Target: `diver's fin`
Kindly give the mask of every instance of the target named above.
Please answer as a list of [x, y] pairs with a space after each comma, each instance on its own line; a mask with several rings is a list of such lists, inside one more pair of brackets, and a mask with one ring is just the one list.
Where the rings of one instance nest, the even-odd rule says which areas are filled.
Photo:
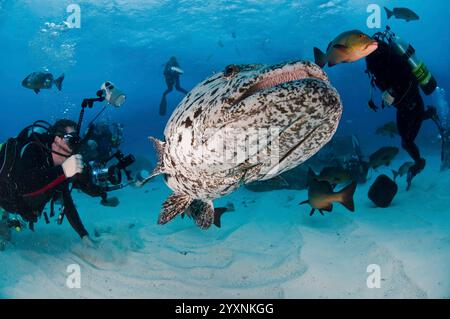
[[[198, 205], [197, 210], [195, 216], [193, 216], [197, 225], [198, 226], [202, 229], [208, 229], [212, 224], [216, 222], [215, 217], [215, 212], [212, 201], [208, 201], [208, 202], [201, 201], [200, 205]], [[220, 215], [219, 218], [219, 226], [217, 227], [220, 227]]]
[[353, 197], [357, 186], [357, 182], [352, 182], [351, 184], [346, 187], [338, 193], [340, 196], [340, 203], [345, 207], [352, 212], [355, 210]]
[[406, 191], [409, 191], [410, 189], [413, 177], [414, 177], [411, 171], [408, 171], [407, 176], [407, 184]]
[[314, 48], [314, 55], [315, 63], [322, 68], [326, 65], [327, 61], [327, 55], [320, 50], [319, 48], [315, 47]]
[[214, 208], [214, 225], [219, 228], [221, 228], [221, 217], [225, 212], [230, 211], [225, 207]]
[[55, 80], [54, 79], [54, 83], [60, 92], [62, 89], [62, 83], [64, 79], [65, 75], [63, 73], [60, 77]]
[[37, 95], [40, 91], [40, 89], [34, 89], [34, 91]]
[[187, 194], [173, 193], [163, 204], [163, 208], [159, 216], [158, 220], [158, 224], [165, 224], [170, 221], [174, 218], [179, 214], [183, 213], [189, 206], [192, 201], [191, 197]]
[[394, 15], [394, 13], [391, 9], [390, 11], [387, 7], [384, 7], [384, 8], [386, 12], [388, 20], [389, 19]]

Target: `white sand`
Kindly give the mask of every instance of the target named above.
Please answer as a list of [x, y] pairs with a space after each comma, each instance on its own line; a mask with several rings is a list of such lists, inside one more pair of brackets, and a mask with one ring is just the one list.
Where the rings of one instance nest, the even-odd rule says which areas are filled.
[[[38, 223], [35, 233], [27, 231], [13, 235], [12, 241], [0, 255], [0, 297], [19, 298], [235, 298], [450, 298], [450, 172], [439, 173], [437, 159], [432, 163], [429, 158], [426, 170], [415, 179], [412, 190], [406, 193], [404, 178], [399, 182], [399, 192], [390, 208], [384, 209], [374, 208], [367, 196], [368, 188], [379, 173], [391, 171], [385, 168], [374, 174], [369, 183], [358, 187], [355, 197], [356, 213], [350, 213], [337, 203], [332, 214], [309, 216], [309, 207], [297, 205], [306, 198], [306, 191], [280, 191], [265, 193], [253, 193], [243, 189], [215, 202], [216, 206], [225, 205], [229, 200], [235, 204], [236, 211], [223, 216], [221, 229], [214, 228], [207, 231], [198, 230], [191, 220], [178, 218], [173, 222], [164, 226], [156, 225], [157, 216], [162, 202], [170, 192], [161, 179], [155, 180], [142, 189], [129, 188], [115, 193], [122, 200], [118, 209], [99, 206], [97, 200], [78, 193], [74, 195], [86, 226], [93, 236], [95, 227], [100, 235], [100, 247], [96, 250], [84, 247], [66, 221], [63, 225]], [[75, 263], [81, 266], [81, 289], [70, 289], [66, 287], [67, 265]], [[367, 275], [366, 269], [369, 264], [378, 264], [381, 268], [381, 289], [369, 289], [366, 284]], [[392, 167], [398, 167], [402, 162], [397, 160]]]

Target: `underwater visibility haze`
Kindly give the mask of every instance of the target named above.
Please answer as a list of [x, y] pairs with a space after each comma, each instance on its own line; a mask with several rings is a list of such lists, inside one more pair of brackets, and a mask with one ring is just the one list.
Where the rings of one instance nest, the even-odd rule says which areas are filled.
[[[279, 1], [116, 0], [112, 1], [0, 0], [0, 95], [2, 102], [0, 146], [0, 298], [450, 298], [450, 126], [446, 93], [450, 91], [448, 1], [316, 0]], [[67, 279], [78, 271], [79, 277]]]

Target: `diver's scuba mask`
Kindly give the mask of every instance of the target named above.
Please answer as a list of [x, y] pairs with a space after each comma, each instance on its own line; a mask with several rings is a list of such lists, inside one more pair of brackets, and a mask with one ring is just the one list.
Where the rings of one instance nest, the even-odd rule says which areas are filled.
[[70, 133], [58, 134], [56, 135], [63, 139], [68, 145], [72, 151], [75, 151], [79, 147], [81, 140], [80, 136], [75, 132], [72, 133]]
[[120, 107], [125, 101], [126, 97], [124, 93], [120, 90], [112, 83], [109, 81], [107, 81], [102, 84], [101, 89], [104, 93], [105, 98], [108, 103], [116, 107]]

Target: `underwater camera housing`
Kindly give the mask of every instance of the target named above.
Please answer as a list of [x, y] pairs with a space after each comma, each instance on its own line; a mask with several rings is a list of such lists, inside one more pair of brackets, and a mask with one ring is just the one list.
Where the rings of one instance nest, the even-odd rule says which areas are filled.
[[[128, 181], [132, 181], [131, 172], [126, 169], [135, 162], [135, 157], [131, 154], [126, 156], [119, 150], [104, 162], [94, 162], [86, 163], [85, 171], [88, 175], [94, 184], [103, 188], [107, 191], [115, 190], [125, 187], [122, 183], [122, 171], [125, 172]], [[125, 101], [125, 94], [114, 86], [110, 81], [107, 81], [102, 84], [100, 89], [96, 93], [96, 98], [87, 98], [83, 99], [81, 106], [82, 107], [77, 125], [77, 131], [79, 135], [81, 128], [86, 107], [87, 108], [93, 108], [94, 102], [102, 102], [106, 100], [108, 103], [116, 107], [120, 107]], [[88, 141], [90, 136], [92, 133], [91, 126], [106, 108], [105, 105], [102, 110], [90, 121], [88, 131], [84, 136], [79, 144], [79, 146]], [[118, 162], [108, 167], [105, 165], [114, 158], [116, 158]]]
[[[135, 162], [135, 157], [131, 154], [125, 156], [119, 149], [118, 151], [111, 156], [104, 164], [95, 162], [92, 162], [87, 165], [86, 169], [93, 183], [98, 186], [103, 188], [108, 191], [119, 189], [123, 187], [122, 182], [122, 170], [126, 176], [128, 181], [132, 181], [131, 172], [127, 168]], [[115, 158], [118, 162], [108, 167], [106, 163]]]

